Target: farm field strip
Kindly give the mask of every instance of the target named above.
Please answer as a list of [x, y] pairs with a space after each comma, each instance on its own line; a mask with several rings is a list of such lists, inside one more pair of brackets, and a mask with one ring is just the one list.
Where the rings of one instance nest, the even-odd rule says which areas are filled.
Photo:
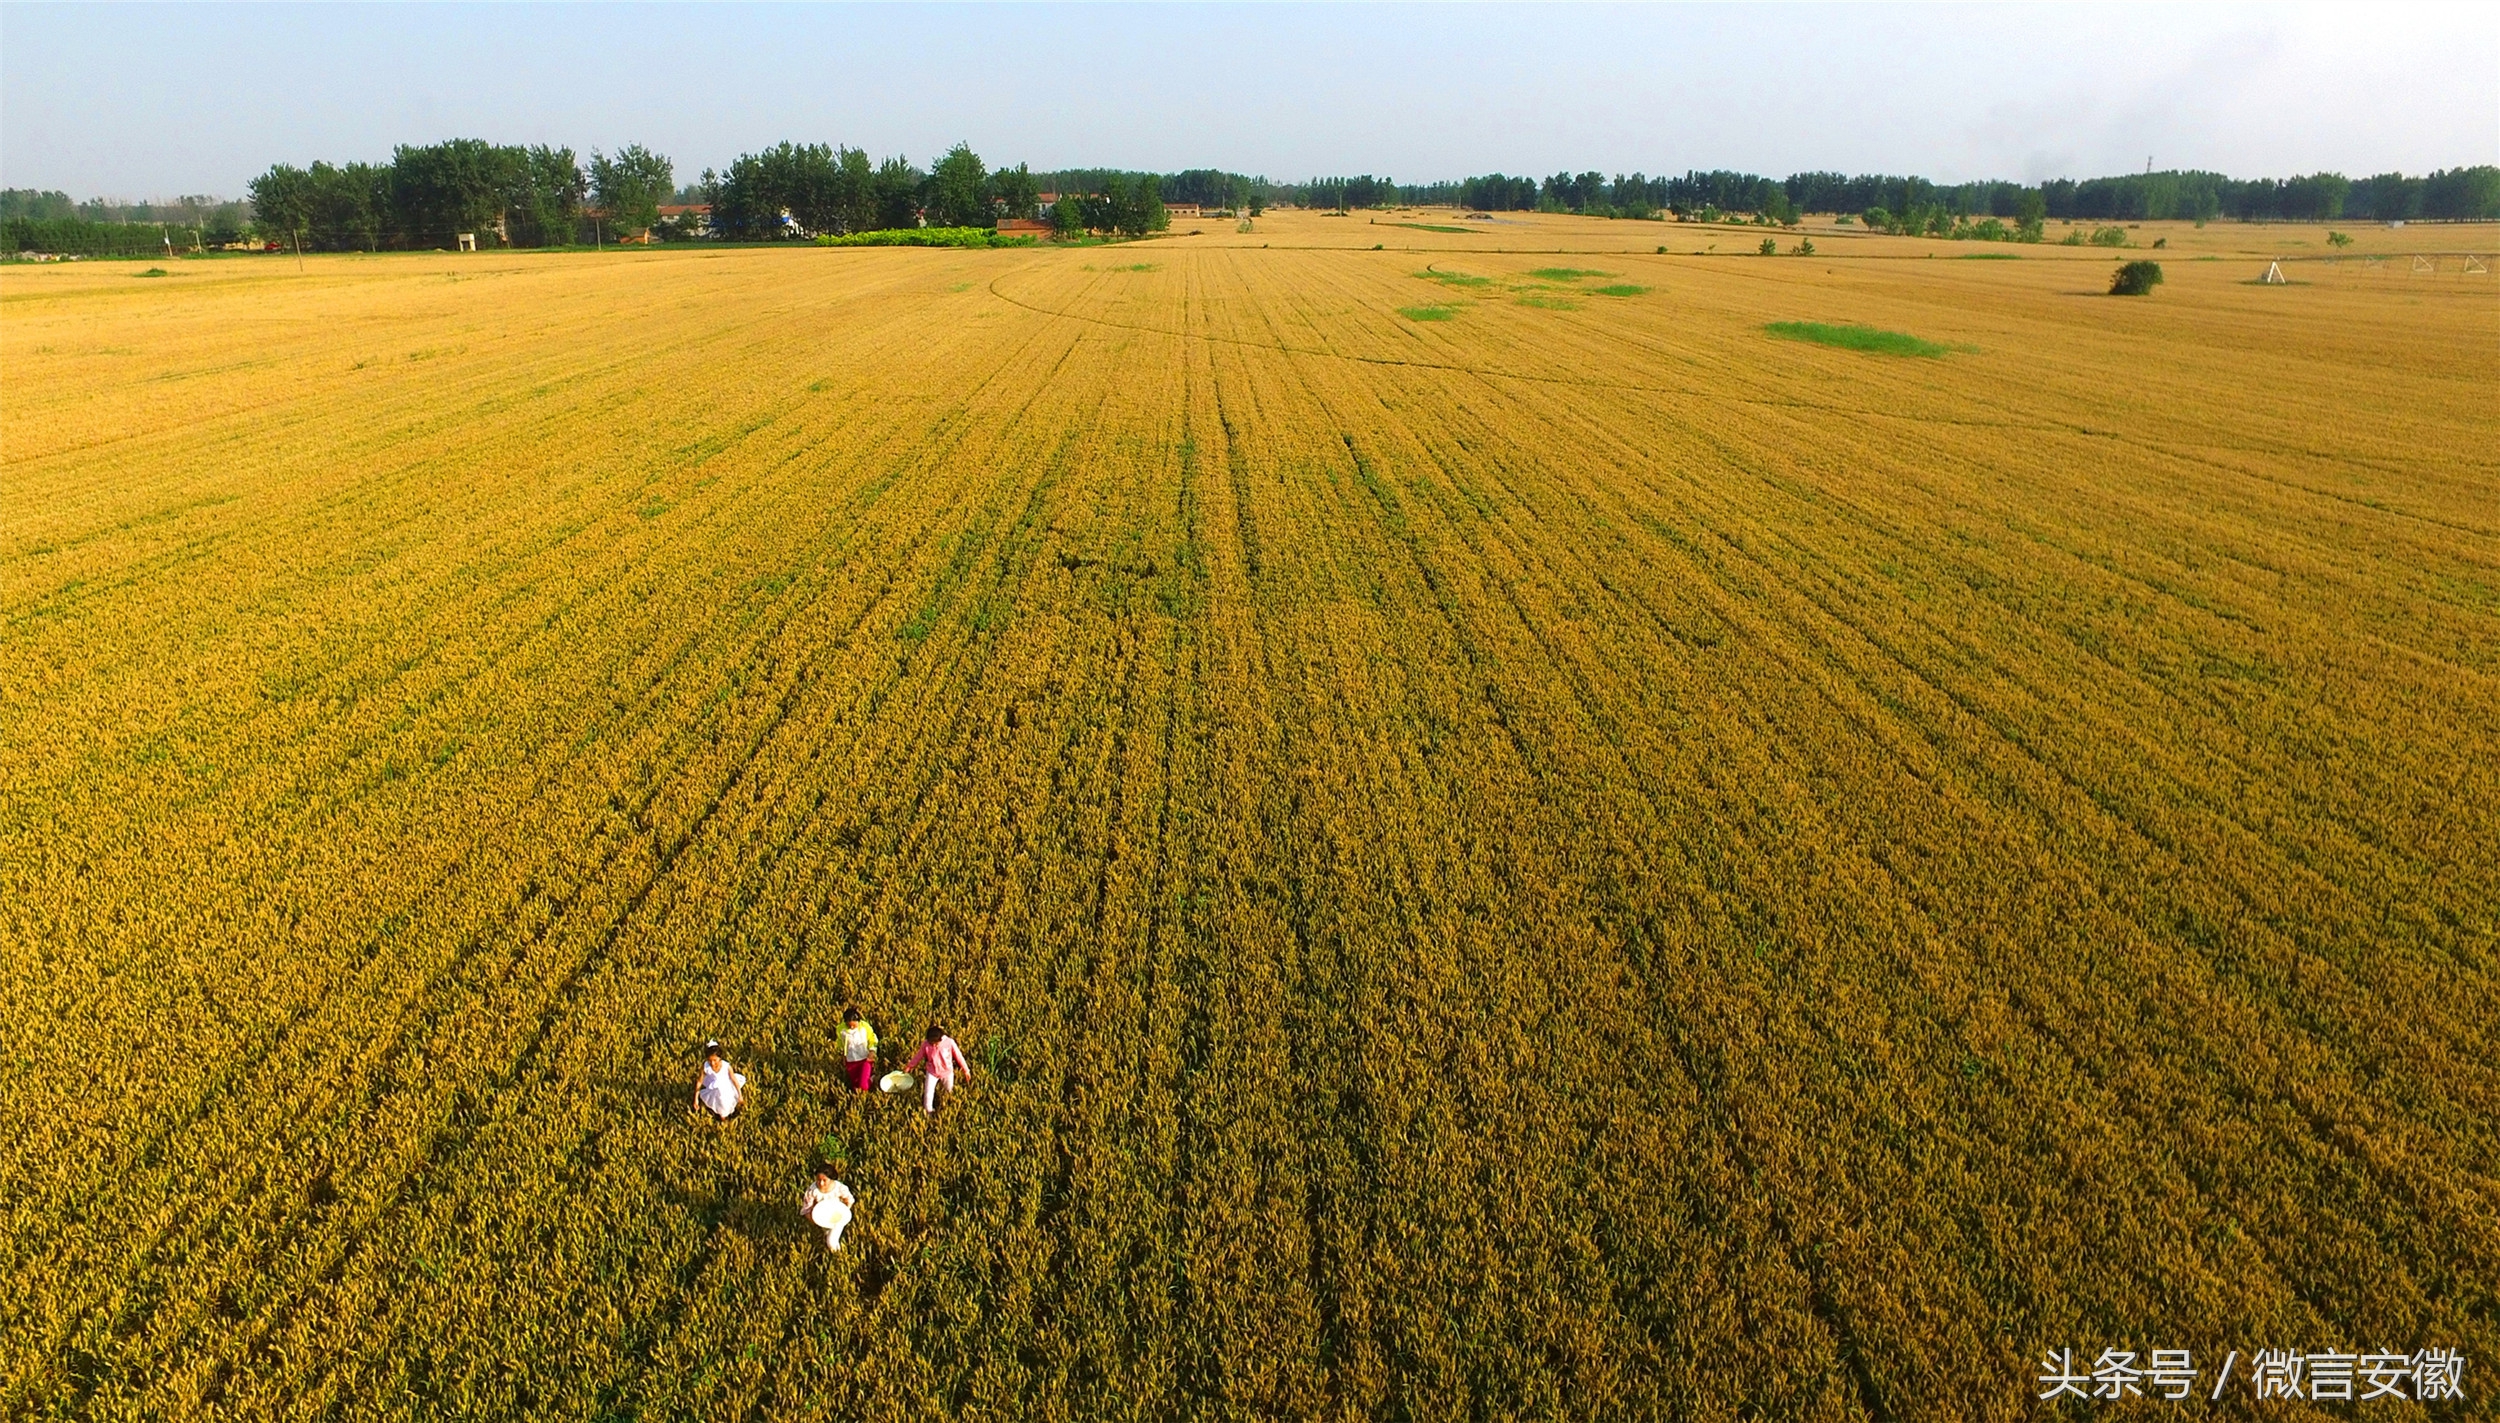
[[[2475, 1262], [2500, 1258], [2492, 825], [2499, 706], [2489, 411], [2470, 398], [2477, 314], [2366, 289], [2249, 292], [2192, 266], [2151, 307], [2074, 300], [2050, 263], [1698, 263], [1617, 252], [1571, 263], [1650, 290], [1561, 310], [1483, 302], [1419, 327], [1414, 252], [1242, 251], [1240, 243], [1023, 253], [655, 253], [609, 263], [376, 259], [127, 292], [100, 270], [7, 277], [0, 578], [0, 949], [25, 966], [6, 1263], [31, 1286], [0, 1310], [9, 1411], [492, 1417], [519, 1412], [848, 1416], [908, 1405], [1098, 1413], [1655, 1412], [2013, 1418], [2041, 1346], [2500, 1344]], [[852, 999], [896, 1042], [934, 1013], [963, 1036], [977, 1079], [934, 1124], [838, 1101], [824, 1031]], [[855, 1164], [865, 1211], [842, 1258], [788, 1224], [796, 1169], [829, 1133]], [[1861, 321], [1980, 348], [1930, 363], [1782, 345], [1758, 328], [1784, 318]], [[688, 1047], [727, 1038], [761, 1091], [728, 1131], [684, 1122]], [[144, 1088], [37, 1112], [28, 1087], [76, 1063], [116, 1063]], [[1540, 259], [1479, 254], [1465, 270], [1512, 281]]]
[[[1210, 339], [1274, 345], [1368, 363], [1469, 371], [1491, 378], [1615, 388], [1656, 394], [1706, 398], [1716, 403], [1786, 405], [1855, 417], [1968, 426], [1998, 424], [2050, 433], [2093, 434], [2094, 412], [2064, 404], [2063, 408], [2024, 410], [2001, 403], [2010, 386], [1985, 408], [1994, 414], [1928, 412], [1902, 408], [1897, 400], [1852, 407], [1792, 394], [1764, 394], [1744, 387], [1711, 389], [1701, 385], [1644, 385], [1604, 376], [1448, 364], [1414, 359], [1413, 355], [1369, 354], [1327, 343], [1298, 346], [1272, 330], [1266, 337], [1210, 335]], [[2322, 398], [2349, 398], [2352, 373], [2348, 352], [2338, 352], [2339, 363], [2313, 365], [2319, 388], [2276, 401], [2291, 429], [2315, 430], [2314, 414]], [[2270, 358], [2268, 364], [2244, 372], [2252, 394], [2277, 392], [2285, 386], [2282, 361]], [[1601, 363], [1615, 354], [1625, 340], [1649, 350], [1656, 345], [1633, 331], [1609, 330], [1592, 349]], [[2381, 468], [2405, 466], [2411, 454], [2393, 449], [2370, 457], [2351, 449], [2334, 451], [2330, 458], [2349, 464], [2358, 457]], [[1725, 371], [1727, 360], [1694, 360], [1704, 352], [1698, 349], [1683, 358], [1698, 375]], [[2278, 441], [2229, 447], [2278, 456], [2305, 449]], [[2462, 373], [2441, 376], [2459, 398], [2469, 398], [2479, 387]], [[2042, 355], [2055, 359], [2055, 349], [2043, 350], [2036, 340], [2007, 342], [2032, 359]], [[1753, 284], [1787, 290], [1797, 284], [1787, 277], [1748, 277]], [[1556, 329], [1551, 319], [1539, 319], [1539, 337], [1550, 345]], [[1009, 301], [1020, 300], [1000, 282], [992, 281], [992, 291]], [[1173, 326], [1131, 324], [1136, 329], [1178, 334]], [[1123, 325], [1116, 317], [1090, 313], [1082, 319]], [[2460, 496], [2475, 488], [2474, 477], [2457, 481]], [[2486, 501], [2472, 500], [2458, 512], [2481, 511]], [[2108, 438], [2109, 415], [2100, 411], [2102, 439]], [[2408, 386], [2406, 398], [2419, 399], [2420, 386]], [[2148, 412], [2158, 404], [2194, 402], [2137, 402]], [[1690, 302], [1677, 302], [1677, 315], [1687, 315]], [[1821, 376], [1830, 374], [1829, 362], [1813, 367]], [[2211, 438], [2209, 426], [2196, 430], [2197, 439]], [[1121, 273], [1124, 281], [1135, 282], [1141, 278]], [[1862, 370], [1850, 371], [1861, 381], [1867, 378]], [[1974, 393], [1964, 392], [1956, 399], [1973, 399]], [[2196, 379], [2214, 379], [2207, 373]]]

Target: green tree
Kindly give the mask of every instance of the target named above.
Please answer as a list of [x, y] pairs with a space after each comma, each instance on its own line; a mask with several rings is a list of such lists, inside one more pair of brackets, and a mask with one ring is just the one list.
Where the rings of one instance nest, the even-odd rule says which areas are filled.
[[2026, 242], [2037, 242], [2041, 240], [2046, 216], [2046, 197], [2038, 188], [2025, 188], [2017, 197], [2014, 206], [2019, 240]]
[[476, 233], [491, 239], [512, 181], [510, 170], [519, 150], [501, 149], [477, 139], [455, 139], [431, 145], [396, 147], [390, 167], [390, 227], [397, 242], [414, 247], [452, 247], [459, 233]]
[[2423, 185], [2420, 179], [2409, 178], [2400, 172], [2388, 172], [2368, 178], [2356, 186], [2355, 196], [2359, 199], [2358, 214], [2380, 222], [2409, 220], [2420, 216], [2422, 211]]
[[1132, 225], [1135, 202], [1134, 189], [1126, 177], [1115, 173], [1105, 177], [1101, 194], [1086, 199], [1085, 222], [1090, 231], [1127, 233]]
[[844, 147], [839, 150], [836, 163], [836, 215], [838, 229], [844, 233], [868, 230], [875, 226], [878, 218], [877, 170], [864, 150]]
[[1015, 168], [999, 171], [991, 180], [994, 194], [1005, 216], [1016, 218], [1032, 218], [1038, 203], [1039, 185], [1025, 164], [1019, 163]]
[[839, 233], [846, 230], [839, 160], [833, 148], [824, 144], [796, 145], [784, 142], [773, 151], [774, 219], [785, 211], [805, 234]]
[[738, 240], [767, 240], [792, 236], [857, 232], [876, 225], [875, 172], [861, 150], [820, 145], [802, 145], [785, 142], [758, 153], [741, 155], [712, 187], [712, 226], [723, 235]]
[[309, 229], [305, 244], [321, 251], [373, 251], [383, 246], [393, 224], [394, 173], [375, 165], [352, 163], [336, 166], [316, 161], [309, 171]]
[[66, 193], [55, 190], [7, 189], [0, 192], [0, 219], [25, 219], [51, 221], [74, 218], [76, 214], [75, 206]]
[[2153, 287], [2163, 283], [2163, 273], [2159, 264], [2148, 260], [2137, 260], [2124, 263], [2115, 272], [2109, 294], [2134, 296], [2149, 294]]
[[2500, 216], [2500, 168], [2490, 164], [2431, 172], [2420, 183], [2420, 214], [2426, 218], [2448, 220], [2488, 220]]
[[2336, 173], [2319, 173], [2286, 180], [2280, 187], [2278, 199], [2281, 216], [2298, 220], [2334, 220], [2340, 217], [2351, 186], [2348, 179]]
[[923, 178], [918, 169], [899, 155], [883, 161], [876, 169], [873, 185], [875, 214], [874, 226], [887, 229], [920, 227]]
[[738, 241], [764, 240], [781, 234], [781, 214], [788, 203], [776, 161], [776, 149], [759, 154], [743, 154], [731, 162], [726, 170], [711, 181], [711, 224], [715, 232], [726, 239]]
[[993, 226], [995, 221], [984, 164], [966, 143], [959, 142], [935, 164], [929, 177], [927, 213], [932, 225], [947, 227]]
[[258, 229], [272, 239], [300, 244], [308, 233], [311, 219], [311, 178], [305, 171], [286, 164], [277, 164], [248, 183], [247, 190]]
[[636, 143], [621, 148], [612, 158], [594, 151], [590, 171], [591, 187], [597, 203], [621, 232], [646, 232], [657, 221], [659, 204], [674, 191], [673, 169], [669, 160]]
[[1082, 238], [1085, 233], [1085, 195], [1081, 193], [1060, 193], [1060, 200], [1050, 206], [1050, 230], [1061, 238]]
[[568, 244], [575, 240], [575, 230], [588, 189], [588, 182], [571, 149], [536, 146], [523, 151], [511, 170], [512, 186], [506, 197], [508, 227], [516, 244], [539, 246]]
[[1169, 216], [1161, 197], [1159, 179], [1152, 175], [1145, 175], [1138, 180], [1122, 231], [1131, 236], [1141, 236], [1169, 229]]

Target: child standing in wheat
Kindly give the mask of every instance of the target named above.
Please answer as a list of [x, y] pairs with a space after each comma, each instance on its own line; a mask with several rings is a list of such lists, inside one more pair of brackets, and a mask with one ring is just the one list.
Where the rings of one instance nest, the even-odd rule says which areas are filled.
[[846, 1010], [844, 1025], [838, 1035], [842, 1045], [845, 1077], [856, 1092], [875, 1091], [878, 1038], [871, 1025], [864, 1020], [856, 1006]]
[[704, 1064], [696, 1084], [695, 1104], [711, 1114], [716, 1121], [726, 1122], [738, 1112], [747, 1078], [731, 1068], [718, 1041], [710, 1040], [704, 1046]]
[[856, 1199], [850, 1188], [834, 1176], [835, 1165], [818, 1165], [813, 1182], [802, 1194], [800, 1202], [801, 1212], [812, 1224], [826, 1231], [828, 1251], [838, 1253], [842, 1248], [842, 1237], [853, 1217]]
[[968, 1077], [969, 1065], [958, 1044], [938, 1025], [932, 1022], [925, 1031], [923, 1043], [915, 1050], [904, 1066], [905, 1071], [922, 1071], [923, 1077], [924, 1113], [934, 1113], [939, 1087], [943, 1085], [951, 1097], [958, 1073]]

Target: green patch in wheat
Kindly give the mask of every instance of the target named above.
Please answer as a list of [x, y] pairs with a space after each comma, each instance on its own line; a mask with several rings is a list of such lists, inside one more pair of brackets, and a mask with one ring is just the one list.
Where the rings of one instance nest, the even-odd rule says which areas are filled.
[[1872, 353], [1940, 358], [1953, 348], [1906, 334], [1860, 325], [1811, 322], [1774, 322], [1762, 328], [1774, 338], [1803, 341]]

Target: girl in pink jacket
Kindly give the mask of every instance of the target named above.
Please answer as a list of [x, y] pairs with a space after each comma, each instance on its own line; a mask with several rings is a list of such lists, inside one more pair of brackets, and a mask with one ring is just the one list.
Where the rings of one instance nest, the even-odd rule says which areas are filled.
[[924, 1113], [934, 1113], [939, 1086], [943, 1085], [951, 1097], [958, 1072], [968, 1077], [969, 1065], [957, 1042], [933, 1022], [926, 1030], [923, 1043], [914, 1051], [904, 1065], [905, 1072], [921, 1071], [923, 1081]]

